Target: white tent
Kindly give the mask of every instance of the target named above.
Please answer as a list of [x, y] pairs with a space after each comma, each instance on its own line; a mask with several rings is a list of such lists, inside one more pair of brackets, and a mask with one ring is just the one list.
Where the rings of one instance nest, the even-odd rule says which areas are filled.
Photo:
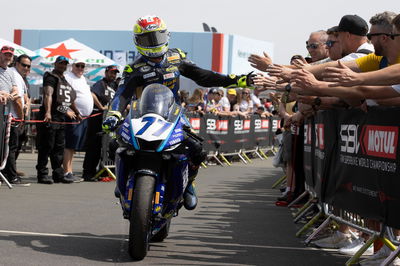
[[53, 63], [58, 56], [64, 56], [71, 59], [79, 58], [85, 60], [87, 64], [92, 65], [104, 66], [113, 65], [117, 65], [114, 61], [93, 49], [71, 38], [67, 40], [50, 45], [36, 50], [37, 54], [45, 58], [46, 62]]
[[53, 44], [39, 49], [34, 51], [45, 59], [41, 62], [34, 66], [34, 72], [39, 75], [43, 75], [46, 71], [50, 71], [53, 67], [53, 63], [58, 56], [64, 56], [70, 59], [75, 59], [77, 58], [85, 60], [88, 67], [85, 70], [85, 75], [91, 83], [95, 82], [101, 79], [104, 75], [104, 68], [109, 65], [116, 65], [121, 71], [121, 66], [109, 58], [100, 53], [93, 49], [71, 38], [64, 41]]
[[37, 56], [38, 55], [34, 52], [26, 48], [7, 40], [3, 39], [0, 38], [0, 48], [5, 45], [12, 47], [15, 49], [14, 54], [17, 56], [19, 56], [23, 54], [27, 54], [28, 56], [32, 57], [32, 58]]

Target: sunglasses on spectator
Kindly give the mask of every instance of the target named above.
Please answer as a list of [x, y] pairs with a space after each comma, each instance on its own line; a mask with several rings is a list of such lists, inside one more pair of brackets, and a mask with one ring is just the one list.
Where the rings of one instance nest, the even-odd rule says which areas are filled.
[[325, 42], [325, 43], [328, 48], [334, 47], [332, 46], [338, 41], [334, 41], [330, 40], [328, 41]]
[[309, 49], [317, 49], [319, 47], [319, 43], [312, 43], [308, 44], [306, 41], [306, 48]]
[[83, 64], [75, 64], [75, 67], [83, 69], [84, 67], [85, 69], [85, 65]]
[[384, 33], [369, 33], [365, 36], [367, 36], [368, 40], [372, 40], [370, 39], [374, 36], [378, 36], [383, 35], [390, 37], [393, 41], [395, 39], [393, 38], [400, 36], [400, 34], [396, 34]]
[[250, 93], [248, 92], [242, 92], [242, 94], [246, 94], [245, 95]]
[[31, 65], [22, 63], [20, 61], [19, 65], [20, 63], [22, 67], [30, 69], [31, 67]]

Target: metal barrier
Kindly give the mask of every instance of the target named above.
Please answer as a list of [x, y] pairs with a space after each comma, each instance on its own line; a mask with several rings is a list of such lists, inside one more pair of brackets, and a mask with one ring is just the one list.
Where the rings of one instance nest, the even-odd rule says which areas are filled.
[[[10, 130], [12, 117], [11, 113], [9, 113], [9, 105], [0, 105], [1, 125], [2, 125], [1, 130], [1, 137], [0, 135], [1, 144], [0, 146], [1, 156], [0, 171], [5, 168], [7, 161], [9, 150], [9, 146], [8, 146], [10, 134]], [[7, 186], [11, 189], [13, 188], [12, 186], [3, 174], [0, 172], [0, 177]], [[1, 182], [0, 180], [0, 184], [1, 186]]]

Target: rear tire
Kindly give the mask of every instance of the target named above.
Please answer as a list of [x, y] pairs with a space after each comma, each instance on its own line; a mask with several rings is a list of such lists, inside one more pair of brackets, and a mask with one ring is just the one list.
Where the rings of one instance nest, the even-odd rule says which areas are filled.
[[132, 203], [132, 207], [130, 216], [129, 241], [129, 253], [132, 258], [136, 260], [142, 260], [147, 254], [148, 249], [149, 245], [149, 239], [151, 227], [152, 206], [152, 202], [154, 194], [155, 185], [155, 181], [154, 177], [150, 176], [141, 176], [137, 178], [133, 195]]

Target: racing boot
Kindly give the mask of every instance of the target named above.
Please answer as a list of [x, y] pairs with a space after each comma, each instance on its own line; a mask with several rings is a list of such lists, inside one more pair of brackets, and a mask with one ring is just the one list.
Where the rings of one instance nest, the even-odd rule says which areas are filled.
[[189, 181], [184, 193], [183, 197], [184, 199], [184, 203], [183, 201], [184, 207], [188, 210], [192, 210], [196, 208], [198, 201], [197, 194], [196, 196], [195, 184], [194, 182], [198, 172], [198, 167], [192, 167], [191, 171], [189, 171], [190, 177], [189, 176]]

